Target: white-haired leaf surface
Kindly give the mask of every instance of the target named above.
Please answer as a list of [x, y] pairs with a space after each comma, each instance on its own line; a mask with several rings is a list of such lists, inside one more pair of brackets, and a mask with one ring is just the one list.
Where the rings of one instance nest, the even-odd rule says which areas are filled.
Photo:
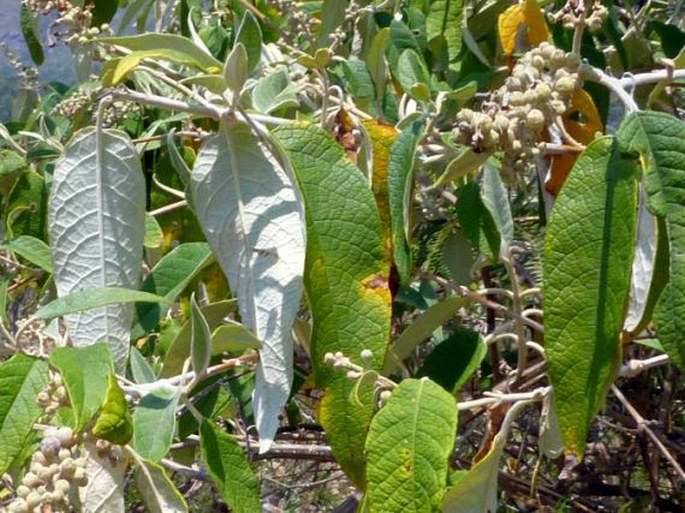
[[196, 160], [191, 183], [191, 201], [206, 237], [239, 301], [239, 308], [244, 325], [263, 342], [257, 374], [254, 401], [257, 428], [260, 436], [260, 451], [267, 451], [278, 426], [278, 413], [287, 401], [292, 381], [292, 351], [291, 328], [300, 303], [305, 252], [304, 222], [293, 185], [282, 168], [244, 122], [226, 121], [218, 133], [205, 141]]
[[[121, 131], [87, 128], [77, 133], [56, 165], [50, 199], [50, 239], [56, 285], [59, 297], [90, 288], [112, 286], [137, 289], [140, 279], [143, 251], [145, 204], [145, 185], [139, 158], [128, 136]], [[71, 338], [75, 346], [83, 346], [106, 340], [110, 345], [118, 371], [124, 368], [128, 353], [133, 304], [110, 305], [66, 316]]]

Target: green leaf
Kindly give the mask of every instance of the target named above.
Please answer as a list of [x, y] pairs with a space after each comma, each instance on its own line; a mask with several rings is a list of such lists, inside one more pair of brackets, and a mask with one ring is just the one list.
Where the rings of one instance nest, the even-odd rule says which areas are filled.
[[337, 460], [358, 486], [363, 486], [363, 444], [368, 424], [373, 413], [373, 401], [363, 405], [354, 404], [348, 399], [354, 383], [323, 361], [325, 353], [340, 351], [361, 365], [360, 351], [370, 349], [374, 356], [371, 367], [380, 371], [386, 351], [390, 332], [391, 296], [388, 285], [389, 267], [385, 236], [376, 202], [363, 174], [349, 161], [340, 145], [317, 126], [282, 126], [274, 133], [289, 158], [304, 198], [307, 227], [307, 251], [305, 284], [313, 318], [311, 353], [316, 384], [327, 389], [320, 410], [320, 416]]
[[136, 460], [135, 474], [134, 475], [138, 491], [142, 498], [147, 510], [151, 513], [169, 513], [184, 512], [188, 511], [188, 507], [184, 498], [167, 474], [163, 467], [151, 461], [141, 458]]
[[91, 26], [100, 28], [99, 27], [103, 24], [111, 22], [118, 9], [120, 1], [112, 0], [87, 0], [86, 5], [94, 5], [92, 13], [93, 17], [91, 22]]
[[[190, 356], [191, 344], [191, 322], [187, 321], [174, 339], [166, 353], [160, 377], [164, 378], [173, 376], [181, 372], [185, 359]], [[215, 329], [223, 320], [226, 316], [237, 309], [237, 300], [225, 300], [202, 307], [201, 310], [211, 329]]]
[[136, 302], [159, 303], [170, 304], [170, 299], [146, 292], [118, 287], [98, 287], [80, 291], [58, 298], [38, 309], [35, 315], [36, 319], [51, 319], [59, 316], [68, 315], [90, 309], [111, 305]]
[[236, 96], [239, 95], [249, 75], [248, 64], [248, 56], [247, 51], [243, 43], [237, 42], [232, 49], [226, 59], [223, 70], [223, 75], [225, 82], [228, 87]]
[[616, 376], [621, 356], [620, 335], [629, 288], [636, 224], [637, 193], [636, 168], [635, 163], [620, 156], [613, 138], [606, 137], [594, 140], [579, 157], [557, 199], [547, 227], [544, 268], [545, 313], [545, 343], [548, 359], [550, 380], [554, 390], [555, 403], [566, 451], [582, 460], [589, 425], [602, 404], [608, 389]]
[[155, 373], [151, 366], [145, 359], [139, 350], [134, 346], [132, 346], [130, 352], [130, 358], [129, 362], [132, 376], [135, 382], [139, 384], [154, 382], [156, 378]]
[[98, 343], [89, 346], [56, 348], [50, 354], [50, 364], [59, 371], [68, 394], [74, 418], [76, 431], [82, 431], [88, 425], [101, 406], [108, 388], [108, 378], [113, 372], [113, 362], [109, 346], [104, 343]]
[[157, 387], [141, 399], [134, 411], [133, 418], [134, 433], [133, 438], [133, 444], [136, 451], [140, 456], [157, 462], [167, 455], [173, 438], [176, 422], [176, 409], [181, 391], [180, 387], [173, 387], [160, 383]]
[[430, 2], [429, 11], [426, 20], [427, 38], [429, 41], [440, 36], [444, 37], [447, 45], [450, 63], [457, 57], [461, 50], [462, 42], [462, 0], [434, 0]]
[[455, 206], [455, 211], [463, 233], [480, 252], [487, 256], [490, 261], [497, 261], [501, 253], [502, 239], [492, 214], [483, 201], [480, 188], [476, 182], [469, 182], [458, 190], [457, 195], [459, 200]]
[[[182, 181], [185, 186], [188, 186], [190, 182], [191, 170], [185, 160], [178, 148], [176, 147], [174, 135], [175, 128], [168, 132], [165, 140], [170, 159], [174, 169]], [[187, 147], [183, 147], [185, 150]]]
[[[426, 66], [422, 59], [417, 52], [412, 49], [408, 48], [400, 55], [396, 72], [399, 81], [405, 93], [409, 93], [416, 84], [423, 84], [425, 87], [429, 82], [429, 74]], [[425, 101], [431, 98], [422, 97], [416, 99]]]
[[288, 399], [292, 382], [292, 347], [291, 328], [300, 305], [305, 254], [304, 220], [294, 187], [285, 171], [271, 153], [253, 133], [249, 125], [243, 122], [226, 120], [217, 134], [206, 139], [195, 162], [190, 190], [191, 202], [207, 239], [238, 299], [242, 323], [264, 343], [260, 353], [254, 401], [256, 421], [260, 439], [260, 451], [266, 451], [277, 430], [279, 412]]
[[200, 429], [200, 442], [203, 461], [229, 507], [236, 513], [254, 513], [262, 511], [257, 478], [247, 459], [243, 450], [233, 438], [208, 420], [203, 420]]
[[456, 481], [445, 493], [441, 512], [446, 513], [473, 513], [494, 512], [498, 510], [498, 501], [497, 484], [500, 462], [512, 423], [524, 407], [531, 403], [528, 401], [519, 401], [507, 412], [501, 427], [492, 444], [490, 449], [486, 455]]
[[373, 81], [365, 62], [360, 60], [350, 60], [342, 63], [342, 68], [346, 83], [346, 87], [355, 99], [370, 99], [374, 97], [375, 91]]
[[435, 183], [433, 187], [439, 187], [447, 184], [476, 170], [487, 161], [491, 154], [487, 152], [476, 153], [470, 147], [461, 153], [447, 165], [444, 172]]
[[501, 179], [499, 169], [493, 166], [484, 165], [483, 176], [481, 191], [482, 199], [483, 203], [490, 213], [500, 235], [501, 240], [500, 247], [500, 257], [506, 257], [509, 253], [509, 248], [513, 241], [514, 237], [514, 232], [512, 215], [507, 191]]
[[153, 267], [141, 286], [142, 291], [162, 296], [164, 300], [159, 303], [136, 304], [137, 323], [132, 330], [131, 337], [135, 339], [155, 328], [166, 311], [166, 307], [180, 295], [192, 280], [196, 278], [200, 272], [213, 262], [214, 258], [208, 244], [204, 242], [182, 243], [166, 255]]
[[267, 114], [283, 108], [296, 107], [298, 104], [296, 88], [290, 84], [286, 68], [281, 67], [278, 70], [271, 72], [258, 80], [252, 91], [252, 100], [255, 108], [259, 111]]
[[44, 414], [43, 410], [36, 402], [37, 395], [48, 383], [48, 366], [44, 360], [27, 356], [20, 353], [0, 364], [0, 440], [0, 474], [4, 474], [27, 443], [35, 422]]
[[378, 101], [383, 98], [386, 92], [387, 74], [387, 64], [385, 58], [385, 52], [389, 44], [390, 28], [386, 27], [378, 32], [372, 41], [371, 47], [367, 56], [366, 61], [367, 67], [372, 79], [374, 86], [375, 97]]
[[37, 32], [39, 32], [37, 20], [35, 19], [32, 11], [28, 8], [26, 4], [22, 3], [20, 13], [20, 22], [22, 33], [29, 50], [32, 59], [37, 66], [43, 65], [44, 59], [44, 55], [41, 43]]
[[404, 379], [393, 392], [387, 403], [375, 416], [370, 427], [365, 449], [367, 454], [367, 489], [366, 504], [370, 511], [380, 513], [411, 512], [432, 512], [438, 509], [442, 501], [449, 468], [449, 457], [453, 448], [457, 425], [457, 408], [453, 397], [439, 386], [428, 379]]
[[53, 271], [52, 260], [49, 247], [41, 240], [29, 235], [23, 235], [14, 239], [5, 241], [0, 244], [0, 248], [9, 250], [14, 252], [33, 264], [34, 264], [50, 273]]
[[100, 43], [123, 47], [134, 52], [123, 58], [124, 64], [119, 63], [117, 67], [118, 71], [115, 76], [123, 75], [138, 64], [141, 58], [158, 58], [174, 63], [187, 65], [212, 74], [220, 73], [223, 68], [223, 64], [197, 46], [190, 40], [179, 35], [154, 33], [146, 33], [140, 35], [116, 37], [106, 37], [96, 40]]
[[321, 8], [321, 26], [319, 30], [318, 38], [316, 44], [316, 48], [322, 48], [327, 47], [332, 43], [331, 34], [345, 22], [346, 10], [349, 4], [349, 0], [323, 0]]
[[92, 430], [93, 435], [97, 437], [119, 445], [124, 445], [129, 442], [133, 434], [133, 430], [132, 419], [128, 407], [124, 393], [119, 386], [115, 374], [110, 374], [108, 378], [107, 388], [101, 412]]
[[250, 331], [240, 324], [228, 321], [227, 323], [219, 326], [212, 334], [211, 338], [212, 354], [220, 354], [224, 352], [237, 351], [244, 351], [247, 349], [260, 349], [262, 345], [261, 341], [254, 336]]
[[6, 233], [8, 237], [12, 238], [24, 235], [30, 235], [42, 240], [46, 239], [47, 224], [46, 213], [48, 196], [44, 178], [33, 170], [21, 174], [14, 184], [5, 204], [4, 208], [7, 213], [6, 220], [7, 228]]
[[156, 218], [148, 213], [146, 213], [145, 220], [145, 227], [144, 244], [145, 248], [152, 249], [160, 248], [163, 242], [164, 234]]
[[658, 336], [666, 352], [680, 369], [685, 369], [685, 275], [685, 159], [681, 157], [685, 148], [685, 124], [672, 116], [656, 112], [638, 112], [629, 116], [620, 127], [618, 135], [620, 143], [628, 150], [639, 153], [642, 165], [646, 173], [646, 189], [648, 197], [648, 209], [657, 217], [664, 220], [669, 246], [668, 269], [670, 281], [662, 291], [654, 311], [653, 319], [657, 329]]
[[454, 295], [438, 303], [433, 304], [430, 308], [417, 317], [402, 333], [395, 341], [391, 348], [386, 361], [384, 373], [390, 372], [396, 368], [396, 364], [409, 356], [419, 344], [431, 336], [434, 331], [439, 328], [446, 322], [455, 316], [459, 309], [463, 308], [468, 304], [468, 300], [462, 296]]
[[191, 358], [193, 369], [197, 375], [203, 375], [210, 363], [211, 355], [212, 336], [208, 324], [201, 311], [195, 299], [195, 295], [193, 293], [190, 298], [191, 320]]
[[427, 377], [434, 381], [453, 394], [459, 391], [462, 385], [467, 382], [479, 367], [487, 352], [487, 345], [478, 332], [460, 326], [450, 336], [435, 347], [426, 358], [418, 372], [417, 377]]
[[58, 303], [45, 307], [51, 314], [41, 308], [44, 317], [60, 315], [78, 308], [79, 313], [67, 316], [66, 321], [74, 346], [84, 346], [96, 341], [106, 340], [110, 343], [117, 370], [123, 371], [127, 359], [134, 305], [114, 303], [129, 303], [137, 299], [110, 300], [118, 293], [98, 291], [81, 296], [64, 297], [71, 294], [101, 287], [120, 287], [126, 289], [138, 289], [142, 269], [146, 188], [139, 156], [128, 135], [118, 130], [99, 130], [88, 128], [78, 132], [68, 144], [62, 157], [57, 161], [50, 193], [50, 242], [59, 301], [65, 301], [61, 310], [57, 307]]
[[262, 32], [258, 21], [250, 10], [246, 10], [244, 14], [237, 32], [235, 42], [244, 45], [247, 55], [247, 72], [248, 76], [254, 71], [261, 58], [262, 36]]
[[423, 137], [423, 127], [421, 123], [415, 123], [402, 131], [394, 143], [390, 154], [388, 184], [392, 238], [393, 256], [400, 277], [401, 283], [406, 285], [411, 277], [413, 266], [409, 244], [410, 240], [411, 226], [409, 226], [409, 214], [412, 209], [413, 172], [416, 150]]

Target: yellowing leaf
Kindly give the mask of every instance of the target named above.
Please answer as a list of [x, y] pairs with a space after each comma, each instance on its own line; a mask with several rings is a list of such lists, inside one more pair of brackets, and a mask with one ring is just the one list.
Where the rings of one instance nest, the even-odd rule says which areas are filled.
[[498, 29], [501, 43], [505, 54], [510, 55], [513, 53], [515, 46], [518, 29], [521, 24], [524, 20], [524, 15], [522, 7], [519, 3], [510, 7], [498, 17]]
[[[580, 89], [573, 94], [570, 107], [563, 116], [564, 125], [569, 135], [579, 143], [587, 145], [593, 140], [597, 132], [603, 132], [604, 128], [598, 111], [590, 95], [584, 90]], [[554, 196], [558, 194], [577, 158], [578, 154], [566, 154], [553, 157], [551, 172], [545, 183], [545, 189]]]
[[522, 4], [524, 20], [527, 27], [526, 38], [528, 42], [531, 46], [536, 46], [548, 40], [550, 35], [547, 26], [545, 18], [540, 8], [535, 0], [527, 0]]
[[525, 0], [525, 2], [511, 6], [499, 16], [498, 23], [498, 27], [501, 43], [505, 54], [510, 55], [514, 52], [518, 32], [521, 24], [525, 24], [526, 28], [526, 41], [532, 46], [537, 46], [549, 39], [550, 34], [543, 14], [535, 0]]

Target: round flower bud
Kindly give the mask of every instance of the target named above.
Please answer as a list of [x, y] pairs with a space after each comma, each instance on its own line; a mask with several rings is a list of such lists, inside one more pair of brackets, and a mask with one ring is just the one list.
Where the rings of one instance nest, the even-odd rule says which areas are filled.
[[501, 114], [496, 114], [493, 124], [493, 128], [501, 132], [506, 132], [509, 127], [509, 119], [505, 115]]
[[384, 390], [380, 392], [379, 397], [379, 401], [381, 404], [385, 404], [389, 399], [392, 393], [390, 390]]
[[570, 69], [576, 69], [580, 64], [580, 58], [577, 54], [570, 52], [566, 54], [565, 55], [565, 66]]
[[526, 121], [530, 129], [537, 131], [541, 130], [544, 126], [545, 120], [544, 114], [538, 109], [533, 109], [527, 113]]
[[71, 457], [71, 451], [68, 449], [63, 447], [59, 452], [58, 455], [59, 460], [63, 460]]
[[73, 458], [65, 458], [60, 464], [60, 471], [62, 476], [67, 477], [72, 477], [77, 469], [77, 466]]
[[24, 499], [20, 498], [13, 501], [10, 505], [8, 509], [13, 513], [29, 513], [29, 508], [27, 503]]
[[41, 442], [41, 452], [47, 457], [53, 456], [57, 455], [59, 451], [62, 447], [60, 442], [57, 438], [50, 436], [46, 436]]
[[65, 496], [69, 494], [71, 487], [70, 483], [66, 480], [64, 479], [60, 479], [55, 482], [54, 486], [55, 490], [65, 495]]
[[42, 467], [37, 474], [37, 476], [41, 483], [46, 483], [50, 481], [52, 476], [52, 472], [50, 468], [51, 467]]
[[524, 102], [528, 104], [534, 104], [538, 103], [539, 98], [537, 92], [533, 89], [529, 89], [525, 91], [524, 96]]
[[31, 490], [30, 488], [22, 484], [17, 487], [16, 492], [17, 496], [21, 498], [26, 498], [30, 492]]
[[42, 500], [41, 501], [41, 496], [36, 490], [30, 492], [26, 498], [26, 502], [29, 509], [32, 509], [37, 507], [41, 504]]
[[24, 477], [23, 480], [23, 484], [28, 487], [30, 488], [34, 488], [40, 485], [41, 481], [36, 474], [32, 472], [28, 472]]
[[519, 92], [512, 92], [509, 96], [509, 104], [513, 106], [517, 106], [523, 104], [524, 102], [524, 98], [523, 93]]
[[57, 430], [55, 434], [55, 438], [60, 441], [61, 445], [64, 447], [69, 447], [74, 443], [73, 436], [73, 430], [68, 427], [62, 427]]
[[552, 94], [552, 90], [548, 84], [544, 83], [541, 83], [536, 86], [535, 91], [539, 97], [543, 98], [541, 99], [547, 100], [550, 98]]
[[370, 349], [365, 349], [361, 351], [360, 356], [363, 361], [367, 363], [369, 363], [373, 361], [373, 353]]
[[507, 78], [506, 82], [505, 83], [506, 88], [510, 91], [520, 91], [522, 88], [522, 84], [521, 80], [517, 77], [512, 76], [512, 77]]
[[546, 66], [546, 61], [543, 57], [538, 55], [534, 57], [532, 61], [532, 65], [539, 70], [543, 70]]
[[37, 402], [41, 407], [45, 407], [46, 406], [51, 402], [51, 398], [50, 394], [46, 391], [42, 390], [37, 396]]
[[563, 77], [555, 82], [555, 89], [559, 92], [565, 94], [569, 94], [573, 92], [576, 86], [576, 82], [570, 77]]

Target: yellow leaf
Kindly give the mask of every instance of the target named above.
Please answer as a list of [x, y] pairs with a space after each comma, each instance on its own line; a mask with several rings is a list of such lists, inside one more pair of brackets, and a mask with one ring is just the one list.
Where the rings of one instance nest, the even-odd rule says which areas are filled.
[[526, 41], [532, 46], [537, 46], [549, 39], [549, 32], [544, 15], [535, 0], [525, 0], [525, 2], [511, 6], [499, 16], [498, 23], [499, 34], [502, 46], [506, 55], [511, 55], [515, 49], [518, 32], [521, 25], [524, 24], [526, 28]]
[[543, 42], [548, 41], [550, 35], [547, 26], [545, 18], [540, 8], [535, 0], [526, 0], [523, 5], [523, 11], [524, 21], [527, 27], [526, 38], [528, 42], [531, 46], [537, 46]]
[[510, 7], [499, 16], [498, 25], [499, 34], [504, 53], [511, 56], [515, 48], [516, 40], [519, 27], [524, 20], [523, 5], [517, 4]]

